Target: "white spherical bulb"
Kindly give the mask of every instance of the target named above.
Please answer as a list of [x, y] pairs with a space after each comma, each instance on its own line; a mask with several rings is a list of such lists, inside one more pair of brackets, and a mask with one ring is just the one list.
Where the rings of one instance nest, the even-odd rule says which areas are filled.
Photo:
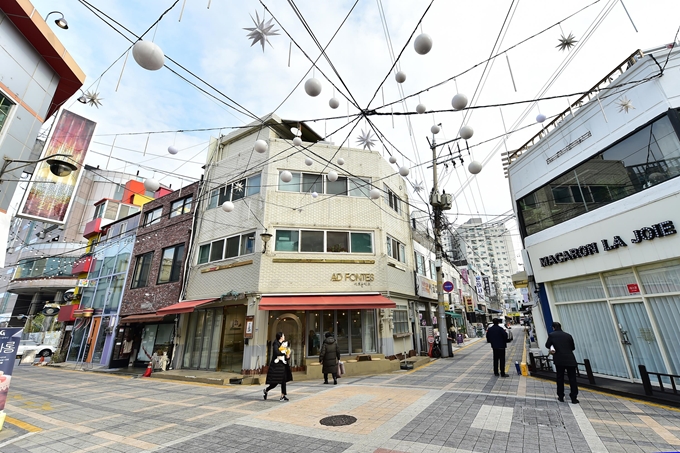
[[234, 208], [234, 204], [233, 203], [229, 201], [225, 201], [222, 205], [222, 210], [226, 212], [232, 212]]
[[408, 175], [410, 172], [410, 171], [407, 167], [403, 166], [399, 168], [399, 174], [404, 177]]
[[476, 174], [480, 173], [482, 169], [482, 165], [480, 162], [476, 161], [472, 161], [469, 165], [468, 167], [468, 171], [472, 174]]
[[312, 192], [311, 196], [313, 197], [311, 198], [316, 198], [318, 197], [318, 193], [314, 191], [315, 192]]
[[311, 158], [307, 157], [305, 159], [305, 163], [308, 167], [309, 166], [313, 165], [313, 160]]
[[375, 200], [380, 198], [380, 190], [376, 188], [372, 188], [374, 189], [371, 189], [369, 194], [370, 198]]
[[543, 114], [538, 114], [536, 118], [536, 120], [538, 123], [542, 123], [546, 120], [546, 116]]
[[132, 52], [134, 59], [142, 68], [153, 71], [157, 70], [163, 67], [164, 63], [164, 54], [160, 47], [153, 42], [141, 40], [134, 44]]
[[344, 165], [345, 161], [343, 158], [338, 158], [337, 160], [337, 164], [340, 165]]
[[333, 171], [330, 171], [327, 175], [327, 179], [332, 182], [334, 182], [338, 179], [338, 175], [337, 172]]
[[172, 146], [169, 146], [168, 149], [169, 154], [174, 155], [176, 155], [179, 151], [176, 147]]
[[402, 83], [405, 82], [406, 78], [406, 75], [404, 71], [400, 71], [395, 74], [395, 79], [398, 83]]
[[266, 141], [260, 139], [255, 142], [254, 146], [254, 150], [259, 153], [263, 153], [267, 151], [268, 147], [268, 145]]
[[389, 161], [391, 164], [395, 164], [397, 162], [397, 158], [395, 156], [391, 156], [389, 157]]
[[427, 109], [427, 107], [423, 104], [421, 103], [416, 106], [416, 112], [420, 114], [424, 113]]
[[469, 139], [473, 136], [474, 132], [473, 128], [468, 125], [465, 125], [460, 129], [459, 134], [464, 140], [468, 140]]
[[329, 100], [329, 106], [333, 109], [337, 109], [339, 106], [339, 100], [334, 97]]
[[160, 185], [160, 183], [156, 180], [152, 178], [147, 178], [144, 182], [144, 186], [147, 191], [151, 192], [155, 192], [159, 189]]
[[309, 78], [305, 83], [304, 88], [306, 92], [309, 96], [315, 97], [319, 95], [322, 91], [322, 87], [321, 83], [318, 79], [314, 78]]
[[434, 134], [438, 134], [440, 132], [441, 128], [437, 125], [433, 125], [431, 128], [431, 132]]
[[468, 102], [468, 98], [464, 94], [458, 93], [453, 98], [451, 102], [452, 106], [455, 110], [459, 110], [463, 109], [467, 106]]
[[280, 177], [281, 180], [286, 183], [290, 182], [292, 179], [292, 175], [290, 171], [285, 170], [281, 172]]
[[431, 50], [433, 43], [431, 36], [425, 33], [422, 33], [415, 39], [414, 44], [414, 48], [417, 53], [421, 55], [425, 55]]
[[295, 146], [299, 146], [302, 145], [302, 141], [300, 137], [294, 137], [292, 141]]

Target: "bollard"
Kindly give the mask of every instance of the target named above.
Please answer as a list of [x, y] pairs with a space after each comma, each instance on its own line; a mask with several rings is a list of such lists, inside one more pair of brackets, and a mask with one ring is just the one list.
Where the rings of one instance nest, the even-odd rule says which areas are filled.
[[520, 365], [518, 361], [516, 361], [515, 364], [516, 370], [518, 375], [522, 375]]

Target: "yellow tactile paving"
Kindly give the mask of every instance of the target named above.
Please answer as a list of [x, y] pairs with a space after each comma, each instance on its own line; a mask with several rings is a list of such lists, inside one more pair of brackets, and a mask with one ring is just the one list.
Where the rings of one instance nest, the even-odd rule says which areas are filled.
[[[426, 391], [413, 390], [395, 395], [394, 389], [371, 387], [338, 387], [312, 397], [299, 401], [293, 401], [284, 404], [279, 408], [258, 416], [256, 418], [270, 421], [291, 423], [300, 426], [327, 429], [332, 431], [356, 434], [369, 434], [391, 419], [427, 393]], [[351, 425], [338, 427], [323, 426], [318, 422], [323, 418], [332, 415], [350, 415], [357, 418], [357, 422]], [[334, 414], [330, 409], [348, 399], [366, 397], [367, 401], [357, 407]], [[272, 399], [277, 395], [272, 394]]]

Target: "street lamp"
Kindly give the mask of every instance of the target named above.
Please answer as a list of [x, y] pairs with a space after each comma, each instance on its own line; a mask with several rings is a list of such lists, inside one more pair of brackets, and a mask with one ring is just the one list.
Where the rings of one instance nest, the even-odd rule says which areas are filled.
[[272, 237], [272, 234], [266, 232], [266, 229], [265, 232], [260, 234], [260, 236], [263, 242], [263, 249], [262, 254], [266, 253], [267, 244]]
[[46, 23], [50, 15], [55, 14], [61, 15], [59, 16], [61, 17], [55, 20], [55, 24], [59, 27], [63, 29], [68, 29], [68, 24], [64, 17], [64, 16], [61, 12], [57, 11], [55, 11], [48, 13], [48, 14], [45, 18]]
[[12, 163], [22, 163], [23, 165], [13, 168], [8, 171], [13, 171], [26, 166], [44, 161], [45, 161], [49, 164], [51, 173], [58, 177], [65, 177], [77, 170], [77, 166], [67, 161], [60, 159], [55, 159], [58, 157], [73, 159], [71, 155], [65, 154], [55, 154], [33, 161], [11, 159], [4, 155], [4, 162], [2, 167], [0, 170], [0, 183], [2, 183], [2, 177], [8, 170], [8, 166]]

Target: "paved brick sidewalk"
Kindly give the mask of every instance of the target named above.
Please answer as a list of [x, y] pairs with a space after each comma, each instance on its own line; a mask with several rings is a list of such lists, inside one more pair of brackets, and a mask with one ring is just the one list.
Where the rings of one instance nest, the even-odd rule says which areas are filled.
[[[267, 402], [262, 400], [262, 386], [216, 386], [113, 376], [40, 367], [19, 367], [15, 372], [6, 410], [9, 419], [0, 435], [0, 453], [37, 452], [125, 452], [158, 451], [166, 453], [193, 452], [443, 452], [635, 452], [676, 451], [680, 448], [680, 411], [582, 390], [580, 406], [556, 402], [554, 383], [516, 375], [513, 362], [521, 357], [522, 345], [518, 339], [508, 346], [508, 367], [512, 377], [505, 379], [492, 376], [490, 347], [481, 340], [456, 352], [454, 359], [439, 360], [414, 371], [367, 377], [343, 377], [337, 387], [309, 381], [289, 385], [289, 403], [280, 403], [273, 393]], [[357, 422], [346, 426], [325, 426], [318, 423], [323, 417], [346, 414], [357, 418]]]

